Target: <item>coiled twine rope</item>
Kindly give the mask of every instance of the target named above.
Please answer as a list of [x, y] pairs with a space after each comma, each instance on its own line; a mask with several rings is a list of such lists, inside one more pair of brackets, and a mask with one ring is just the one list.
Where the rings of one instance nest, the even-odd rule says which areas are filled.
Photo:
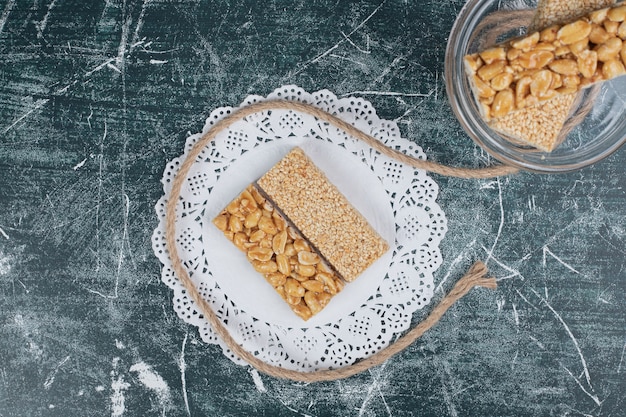
[[352, 136], [364, 142], [381, 153], [413, 167], [441, 175], [462, 178], [488, 178], [516, 173], [518, 169], [504, 165], [499, 165], [482, 168], [466, 168], [450, 167], [434, 162], [417, 159], [387, 147], [374, 138], [334, 115], [306, 103], [281, 100], [274, 100], [256, 103], [237, 109], [213, 125], [192, 148], [174, 178], [166, 207], [166, 245], [174, 271], [186, 290], [189, 297], [193, 300], [219, 337], [225, 342], [232, 352], [260, 371], [274, 377], [304, 382], [312, 382], [334, 380], [346, 378], [383, 363], [392, 356], [402, 351], [438, 322], [447, 310], [474, 287], [478, 286], [495, 289], [497, 284], [494, 278], [486, 278], [487, 268], [483, 262], [476, 262], [430, 313], [425, 319], [390, 345], [375, 354], [352, 365], [336, 369], [308, 372], [295, 371], [265, 363], [243, 348], [237, 343], [207, 302], [199, 293], [183, 264], [176, 245], [176, 209], [181, 193], [181, 188], [194, 162], [202, 150], [221, 132], [239, 120], [258, 112], [280, 110], [289, 110], [307, 114], [341, 129]]

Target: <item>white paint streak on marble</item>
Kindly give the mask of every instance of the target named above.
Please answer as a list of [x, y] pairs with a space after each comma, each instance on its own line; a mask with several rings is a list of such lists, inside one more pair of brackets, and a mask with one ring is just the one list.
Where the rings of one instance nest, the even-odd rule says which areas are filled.
[[43, 106], [49, 102], [49, 99], [38, 99], [30, 109], [25, 113], [21, 116], [16, 119], [13, 123], [3, 130], [3, 134], [7, 133], [16, 126], [23, 120], [30, 116], [32, 113], [38, 110], [43, 107]]
[[102, 204], [103, 180], [104, 156], [104, 144], [107, 138], [108, 129], [106, 117], [104, 120], [104, 131], [99, 143], [100, 152], [99, 157], [98, 181], [97, 192], [97, 201], [95, 213], [95, 219], [96, 261], [96, 272], [99, 271], [102, 262], [100, 256], [100, 211]]
[[139, 15], [135, 28], [131, 42], [131, 47], [130, 52], [138, 45], [139, 35], [143, 26], [144, 21], [145, 17], [145, 13], [149, 4], [151, 3], [151, 0], [144, 0], [142, 4], [142, 8]]
[[595, 405], [601, 406], [602, 402], [597, 395], [593, 394], [593, 389], [590, 385], [591, 392], [589, 392], [577, 377], [566, 367], [562, 364], [560, 364], [563, 369], [573, 378], [581, 390], [588, 396], [597, 404]]
[[54, 370], [50, 372], [50, 373], [47, 377], [43, 385], [44, 389], [48, 390], [52, 385], [59, 370], [70, 358], [70, 354], [58, 363]]
[[189, 416], [191, 415], [188, 398], [186, 379], [186, 368], [185, 353], [185, 349], [188, 338], [188, 333], [186, 333], [184, 338], [182, 342], [181, 350], [181, 354], [179, 358], [179, 367], [181, 374], [182, 393], [186, 411]]
[[546, 267], [546, 255], [549, 255], [556, 260], [561, 264], [571, 271], [577, 274], [580, 274], [580, 272], [570, 265], [565, 262], [557, 256], [551, 251], [547, 245], [544, 245], [542, 251], [543, 249], [543, 266]]
[[382, 83], [386, 76], [391, 73], [392, 70], [401, 62], [405, 59], [405, 57], [401, 55], [394, 58], [390, 65], [385, 68], [382, 72], [373, 82], [376, 84]]
[[258, 392], [263, 393], [267, 393], [267, 390], [259, 373], [256, 369], [252, 368], [249, 371], [249, 372], [252, 378], [254, 384]]
[[574, 227], [580, 224], [589, 224], [593, 221], [596, 221], [597, 215], [592, 211], [588, 212], [585, 212], [580, 215], [572, 220], [566, 225], [562, 227], [553, 235], [546, 239], [545, 246], [555, 242], [559, 242], [561, 235], [570, 231]]
[[517, 363], [517, 359], [519, 355], [519, 350], [516, 350], [515, 354], [511, 362], [511, 369], [512, 371]]
[[118, 47], [118, 52], [117, 56], [115, 60], [117, 68], [122, 72], [125, 64], [125, 57], [127, 50], [128, 39], [129, 37], [130, 26], [133, 20], [129, 17], [130, 18], [125, 19], [122, 25], [120, 40]]
[[122, 70], [118, 67], [112, 63], [110, 62], [106, 64], [106, 67], [120, 74], [122, 73]]
[[[104, 294], [103, 292], [87, 288], [87, 291], [106, 299], [117, 299], [119, 296], [119, 285], [126, 248], [130, 251], [130, 244], [128, 235], [129, 219], [130, 201], [127, 194], [123, 192], [122, 197], [124, 200], [124, 210], [123, 219], [122, 236], [118, 258], [115, 280], [112, 294]], [[100, 212], [102, 192], [102, 185], [103, 153], [101, 153], [100, 157], [99, 180], [97, 195], [98, 199], [95, 210], [96, 216], [96, 272], [99, 270], [101, 262], [100, 257], [100, 238], [99, 234], [100, 228]], [[100, 144], [101, 150], [103, 152], [103, 144], [107, 134], [107, 126], [105, 121], [104, 134]]]
[[39, 23], [40, 24], [36, 24], [37, 30], [37, 34], [38, 38], [42, 38], [43, 37], [43, 33], [45, 30], [47, 26], [49, 18], [53, 9], [56, 5], [56, 0], [52, 0], [50, 4], [48, 5], [47, 12]]
[[496, 246], [502, 233], [503, 228], [505, 220], [505, 216], [503, 204], [502, 189], [501, 185], [500, 178], [497, 178], [498, 193], [498, 197], [500, 212], [500, 221], [497, 233], [495, 237], [491, 248], [486, 255], [488, 255], [485, 261], [485, 265], [487, 265], [491, 259]]
[[[38, 99], [31, 108], [18, 118], [2, 131], [4, 135], [14, 128], [21, 122], [27, 118], [36, 111], [40, 109], [48, 103], [51, 99]], [[92, 69], [92, 70], [86, 72], [83, 76], [83, 84], [87, 82], [89, 77], [103, 68], [112, 66], [115, 70], [119, 71], [119, 69], [111, 64], [119, 58], [110, 58]], [[79, 80], [77, 79], [64, 86], [55, 91], [52, 95], [61, 95], [68, 91], [72, 87], [78, 84]]]
[[279, 398], [278, 401], [286, 408], [290, 411], [299, 415], [303, 417], [315, 417], [317, 416], [305, 413], [304, 413], [288, 405], [286, 402]]
[[528, 204], [529, 210], [534, 211], [536, 211], [536, 199], [535, 195], [531, 195], [528, 200]]
[[[118, 373], [118, 366], [120, 359], [119, 357], [114, 357], [112, 363], [113, 368], [111, 372], [111, 386], [112, 394], [110, 398], [111, 402], [111, 417], [119, 417], [123, 415], [125, 411], [125, 397], [124, 392], [130, 387], [129, 383], [125, 382], [124, 377]], [[104, 387], [100, 386], [95, 389], [99, 392], [104, 390]]]
[[[86, 120], [88, 124], [90, 130], [92, 129], [91, 120], [94, 114], [92, 106], [90, 104], [90, 113], [87, 117]], [[89, 155], [93, 158], [93, 154]]]
[[530, 335], [529, 336], [529, 337], [540, 349], [545, 350], [545, 345], [536, 338]]
[[427, 93], [406, 93], [391, 91], [385, 91], [363, 90], [358, 90], [352, 91], [348, 93], [343, 94], [339, 97], [347, 97], [357, 95], [387, 96], [396, 97], [420, 97], [424, 98], [431, 97], [436, 90], [435, 88]]
[[166, 381], [148, 364], [142, 361], [135, 364], [130, 367], [129, 371], [137, 373], [137, 377], [144, 386], [155, 393], [164, 412], [171, 407], [171, 398], [170, 389]]
[[31, 292], [30, 291], [24, 283], [19, 279], [17, 279], [17, 281], [24, 289], [27, 294]]
[[321, 53], [314, 58], [304, 63], [302, 67], [290, 75], [292, 77], [300, 73], [314, 63], [318, 62], [338, 48], [344, 43], [346, 42], [346, 39], [351, 37], [355, 33], [363, 27], [370, 19], [374, 17], [387, 1], [388, 0], [383, 0], [379, 6], [369, 15], [350, 32], [347, 35], [343, 34], [344, 35], [342, 39], [334, 45], [325, 51]]
[[349, 36], [342, 31], [340, 31], [341, 34], [345, 39], [351, 45], [360, 52], [364, 54], [371, 54], [370, 45], [370, 39], [368, 34], [366, 38], [367, 40], [366, 45], [366, 49], [364, 49], [356, 45]]
[[[561, 324], [563, 326], [574, 345], [581, 362], [583, 368], [583, 372], [588, 386], [592, 393], [594, 392], [588, 368], [587, 363], [580, 347], [578, 341], [569, 327], [560, 314], [552, 307], [548, 301], [544, 298], [535, 290], [531, 288], [531, 290], [553, 314]], [[580, 382], [576, 379], [579, 384], [580, 386]], [[586, 394], [588, 392], [585, 390]], [[564, 367], [566, 370], [568, 369]]]
[[0, 252], [0, 276], [7, 275], [12, 269], [12, 263], [13, 257], [10, 255], [5, 255], [1, 249]]
[[442, 383], [442, 389], [443, 399], [445, 403], [448, 410], [450, 416], [453, 417], [458, 417], [459, 415], [455, 405], [452, 399], [452, 397], [444, 383], [443, 385]]
[[73, 167], [73, 170], [76, 171], [85, 165], [87, 158], [84, 159], [78, 163]]
[[389, 417], [392, 417], [393, 415], [389, 406], [386, 400], [379, 384], [377, 387], [377, 390], [380, 397], [382, 401], [386, 411]]
[[454, 399], [461, 393], [469, 389], [473, 388], [476, 384], [469, 385], [459, 390], [454, 390], [450, 388], [453, 387], [458, 386], [458, 379], [451, 369], [449, 361], [443, 358], [436, 361], [436, 367], [440, 382], [443, 400], [448, 410], [448, 415], [452, 417], [457, 417], [464, 414], [458, 412]]
[[[510, 274], [506, 276], [496, 278], [497, 281], [500, 281], [513, 278], [518, 277], [522, 280], [525, 280], [524, 276], [517, 270], [507, 265], [502, 262], [497, 258], [492, 255], [491, 258], [494, 262], [507, 271], [511, 273]], [[481, 247], [487, 254], [491, 251], [485, 247], [481, 245]]]
[[10, 238], [8, 234], [0, 227], [0, 236], [1, 236], [7, 240], [10, 240]]
[[86, 288], [87, 291], [91, 293], [99, 296], [105, 299], [113, 299], [117, 297], [111, 295], [105, 294], [99, 291], [88, 288]]
[[[563, 404], [564, 408], [565, 407], [574, 413], [583, 417], [600, 417], [597, 415], [595, 415], [587, 413], [575, 408], [570, 406], [566, 404]], [[610, 415], [611, 414], [607, 415], [610, 416]]]
[[423, 99], [416, 104], [407, 109], [403, 114], [392, 120], [397, 123], [402, 123], [406, 125], [410, 125], [412, 124], [412, 120], [403, 120], [404, 118], [413, 112], [418, 108], [424, 103]]
[[539, 310], [539, 308], [528, 300], [517, 288], [516, 290], [516, 292], [520, 297], [524, 301], [529, 305], [536, 310]]
[[606, 304], [613, 304], [603, 296], [611, 290], [614, 290], [615, 285], [611, 284], [613, 285], [610, 285], [598, 295], [598, 301], [603, 303]]
[[[125, 19], [122, 25], [120, 37], [120, 41], [118, 45], [118, 52], [116, 57], [108, 60], [99, 67], [107, 67], [121, 74], [124, 74], [125, 60], [126, 55], [134, 50], [138, 46], [144, 44], [144, 40], [138, 40], [139, 34], [142, 28], [146, 9], [150, 1], [144, 1], [142, 5], [142, 9], [138, 18], [133, 34], [129, 44], [130, 28], [132, 24], [132, 16]], [[107, 1], [101, 20], [104, 18], [105, 11], [109, 4]]]
[[369, 67], [368, 66], [367, 64], [348, 57], [343, 56], [335, 54], [329, 54], [329, 57], [337, 58], [338, 59], [347, 61], [361, 66], [365, 68]]
[[490, 189], [495, 189], [495, 187], [497, 184], [497, 182], [495, 181], [489, 181], [479, 187], [479, 190]]
[[118, 264], [116, 274], [114, 289], [114, 298], [117, 298], [118, 296], [119, 283], [123, 265], [125, 248], [127, 245], [130, 249], [129, 235], [128, 237], [129, 220], [130, 202], [128, 195], [125, 193], [122, 194], [124, 201], [123, 226], [122, 231], [122, 237], [118, 259]]
[[474, 239], [455, 257], [452, 261], [448, 270], [438, 285], [435, 289], [435, 292], [439, 291], [443, 293], [443, 286], [451, 274], [454, 267], [465, 258], [466, 252], [476, 243], [476, 239]]
[[622, 369], [622, 365], [624, 361], [624, 357], [626, 353], [626, 341], [622, 349], [620, 361], [617, 368], [617, 374], [620, 374]]
[[0, 36], [4, 30], [4, 27], [12, 10], [15, 5], [16, 0], [9, 0], [6, 4], [2, 14], [0, 17]]
[[108, 66], [110, 64], [116, 60], [115, 56], [114, 58], [110, 58], [88, 71], [84, 74], [84, 77], [88, 77]]
[[98, 27], [103, 26], [103, 21], [104, 21], [107, 14], [108, 10], [111, 5], [111, 0], [105, 0], [103, 9], [100, 17], [97, 24]]
[[519, 333], [519, 323], [520, 325], [519, 315], [516, 304], [514, 303], [512, 303], [512, 311], [514, 319], [514, 321], [518, 329], [517, 330]]
[[381, 384], [386, 381], [381, 381], [384, 376], [384, 371], [387, 366], [388, 361], [381, 365], [377, 371], [375, 376], [371, 369], [369, 372], [372, 377], [372, 381], [369, 386], [365, 397], [360, 407], [358, 416], [362, 417], [367, 410], [367, 406], [374, 396], [375, 396], [377, 392], [380, 396], [386, 408], [388, 415], [391, 415], [391, 412], [388, 406], [380, 388]]
[[150, 59], [149, 63], [152, 65], [160, 65], [165, 64], [169, 62], [168, 60], [164, 60]]

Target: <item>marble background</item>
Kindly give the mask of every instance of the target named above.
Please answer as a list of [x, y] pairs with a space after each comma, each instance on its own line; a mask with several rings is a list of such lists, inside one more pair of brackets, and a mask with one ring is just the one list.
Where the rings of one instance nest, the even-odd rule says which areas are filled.
[[162, 193], [160, 181], [166, 162], [181, 153], [186, 136], [199, 131], [212, 108], [238, 104], [249, 94], [265, 95], [284, 84], [297, 84], [311, 92], [327, 87], [339, 96], [359, 95], [373, 102], [381, 118], [396, 120], [404, 136], [419, 143], [431, 159], [452, 165], [481, 166], [494, 162], [464, 134], [449, 108], [443, 81], [443, 59], [448, 33], [464, 1], [362, 0], [272, 0], [265, 2], [234, 0], [2, 0], [0, 12], [0, 416], [441, 416], [626, 416], [626, 201], [625, 150], [591, 167], [570, 174], [550, 176], [527, 173], [490, 180], [463, 180], [434, 176], [441, 189], [438, 201], [447, 215], [449, 231], [441, 246], [444, 262], [436, 276], [439, 299], [475, 260], [483, 258], [500, 281], [498, 291], [476, 289], [453, 308], [436, 327], [403, 353], [367, 373], [337, 382], [302, 384], [274, 379], [234, 364], [216, 346], [203, 344], [196, 329], [183, 323], [172, 309], [171, 292], [160, 280], [160, 264], [152, 252], [150, 238], [157, 221], [153, 206]]

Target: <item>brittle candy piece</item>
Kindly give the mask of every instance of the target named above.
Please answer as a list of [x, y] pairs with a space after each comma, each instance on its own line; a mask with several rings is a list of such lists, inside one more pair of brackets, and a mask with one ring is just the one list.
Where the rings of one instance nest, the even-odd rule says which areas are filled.
[[573, 104], [577, 97], [576, 93], [560, 95], [552, 99], [507, 115], [498, 119], [492, 119], [488, 125], [494, 130], [526, 145], [530, 145], [540, 150], [547, 152], [553, 151], [559, 143], [559, 136], [567, 119], [570, 115]]
[[288, 222], [253, 185], [249, 185], [245, 190], [230, 203], [212, 222], [243, 252], [256, 271], [262, 274], [266, 280], [288, 304], [293, 311], [306, 321], [324, 308], [335, 294], [343, 288], [343, 282], [340, 278], [307, 243], [299, 232], [290, 226]]
[[388, 245], [363, 217], [313, 163], [300, 148], [295, 148], [266, 173], [256, 184], [270, 197], [288, 218], [341, 276], [346, 281], [351, 282], [388, 250]]
[[[577, 93], [561, 94], [561, 95], [536, 105], [528, 107], [500, 118], [491, 120], [489, 124], [493, 130], [522, 143], [547, 152], [554, 150], [559, 144], [567, 133], [563, 129], [567, 120], [571, 115], [572, 109], [577, 97]], [[607, 7], [615, 3], [615, 0], [539, 0], [530, 30], [534, 31], [547, 28], [544, 39], [553, 34], [556, 38], [556, 28], [550, 26], [569, 21], [600, 8]], [[595, 33], [589, 36], [596, 37]]]
[[260, 179], [257, 184], [251, 184], [242, 193], [226, 206], [213, 222], [236, 247], [243, 251], [256, 271], [260, 272], [297, 315], [306, 320], [321, 311], [344, 286], [344, 281], [352, 281], [388, 250], [388, 245], [305, 154], [301, 149], [295, 148]]
[[510, 114], [552, 99], [558, 96], [574, 93], [591, 85], [626, 74], [626, 53], [624, 43], [626, 36], [626, 5], [620, 5], [594, 11], [572, 22], [551, 27], [465, 57], [465, 65], [471, 86], [483, 117], [488, 121], [505, 117]]

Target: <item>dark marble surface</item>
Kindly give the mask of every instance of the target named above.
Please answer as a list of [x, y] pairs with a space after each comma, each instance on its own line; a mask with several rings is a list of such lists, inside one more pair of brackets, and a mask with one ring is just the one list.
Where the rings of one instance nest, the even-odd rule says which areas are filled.
[[461, 180], [434, 176], [441, 188], [438, 201], [448, 217], [449, 231], [441, 246], [444, 262], [434, 278], [446, 291], [475, 259], [484, 259], [501, 282], [497, 291], [475, 290], [453, 308], [438, 325], [405, 352], [369, 372], [341, 381], [306, 385], [273, 379], [232, 363], [218, 347], [201, 342], [196, 329], [183, 323], [172, 310], [171, 291], [160, 281], [160, 264], [152, 252], [150, 238], [157, 221], [153, 206], [162, 194], [160, 180], [166, 162], [181, 153], [187, 134], [200, 131], [209, 112], [217, 106], [237, 105], [249, 94], [265, 95], [284, 84], [297, 84], [310, 91], [327, 88], [339, 95], [361, 95], [372, 102], [382, 118], [397, 120], [403, 135], [419, 143], [432, 160], [475, 167], [491, 161], [462, 131], [449, 108], [443, 84], [443, 59], [447, 35], [463, 1], [225, 1], [159, 0], [147, 1], [3, 0], [0, 11], [0, 416], [192, 415], [197, 416], [626, 416], [626, 241], [624, 149], [596, 165], [571, 174], [548, 176], [527, 173], [493, 180]]

